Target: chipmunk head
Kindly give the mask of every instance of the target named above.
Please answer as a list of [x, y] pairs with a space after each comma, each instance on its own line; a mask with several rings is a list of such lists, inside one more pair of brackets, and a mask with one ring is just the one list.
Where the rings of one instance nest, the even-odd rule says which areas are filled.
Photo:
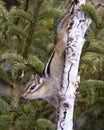
[[24, 91], [23, 98], [27, 99], [31, 100], [29, 99], [43, 98], [44, 94], [44, 90], [43, 92], [45, 86], [45, 82], [44, 78], [41, 78], [37, 73], [34, 78], [33, 74], [32, 76], [31, 76], [29, 81], [26, 85]]
[[24, 93], [22, 97], [29, 100], [34, 99], [42, 98], [50, 103], [56, 108], [60, 107], [59, 106], [59, 104], [58, 100], [57, 95], [59, 95], [59, 89], [55, 87], [59, 86], [58, 85], [58, 84], [56, 79], [51, 77], [52, 78], [48, 77], [40, 77], [40, 76], [36, 74], [35, 77], [33, 75], [31, 76], [29, 81], [26, 85], [24, 91]]

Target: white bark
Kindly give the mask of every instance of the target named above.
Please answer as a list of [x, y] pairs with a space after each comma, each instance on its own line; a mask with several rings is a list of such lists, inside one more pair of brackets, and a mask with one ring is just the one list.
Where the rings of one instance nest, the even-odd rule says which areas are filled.
[[85, 0], [80, 0], [78, 4], [74, 7], [73, 7], [75, 10], [73, 16], [74, 24], [73, 24], [71, 29], [68, 30], [67, 40], [66, 53], [65, 65], [63, 79], [62, 92], [65, 96], [65, 101], [61, 101], [60, 103], [59, 118], [57, 126], [57, 130], [73, 130], [73, 117], [74, 103], [76, 94], [76, 90], [78, 87], [78, 82], [80, 82], [80, 76], [78, 76], [78, 70], [80, 59], [81, 52], [84, 44], [85, 42], [84, 36], [91, 22], [91, 20], [85, 17], [84, 13], [78, 10], [79, 6], [80, 5], [85, 3]]

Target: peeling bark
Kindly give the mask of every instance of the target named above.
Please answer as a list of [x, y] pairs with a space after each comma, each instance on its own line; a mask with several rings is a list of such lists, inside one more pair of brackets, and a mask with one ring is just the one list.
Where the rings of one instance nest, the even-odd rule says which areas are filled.
[[[78, 70], [80, 59], [81, 52], [84, 44], [85, 42], [84, 36], [88, 28], [91, 23], [91, 21], [90, 19], [85, 17], [84, 13], [79, 10], [79, 6], [82, 4], [85, 4], [85, 0], [79, 0], [81, 1], [75, 0], [73, 0], [71, 5], [70, 12], [72, 16], [73, 14], [73, 22], [74, 22], [71, 28], [69, 30], [68, 28], [67, 37], [67, 44], [65, 52], [66, 52], [65, 66], [64, 69], [63, 79], [61, 91], [65, 96], [65, 100], [64, 101], [60, 101], [59, 118], [57, 126], [57, 130], [73, 130], [73, 117], [74, 103], [76, 95], [76, 89], [78, 88], [78, 84], [80, 81], [80, 76], [78, 76]], [[65, 34], [65, 38], [66, 40], [66, 36]]]

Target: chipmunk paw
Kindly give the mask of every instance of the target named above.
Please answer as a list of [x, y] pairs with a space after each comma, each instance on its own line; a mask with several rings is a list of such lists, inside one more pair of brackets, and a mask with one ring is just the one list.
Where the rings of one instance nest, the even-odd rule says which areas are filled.
[[59, 95], [59, 96], [61, 100], [65, 100], [66, 99], [65, 94], [64, 94], [60, 92]]

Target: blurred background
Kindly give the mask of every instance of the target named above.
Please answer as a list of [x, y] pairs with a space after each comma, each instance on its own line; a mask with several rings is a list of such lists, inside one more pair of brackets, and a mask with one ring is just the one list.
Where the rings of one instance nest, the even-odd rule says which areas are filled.
[[[0, 130], [55, 130], [56, 126], [56, 120], [55, 109], [51, 105], [46, 102], [42, 100], [30, 100], [32, 101], [23, 100], [21, 97], [25, 85], [29, 79], [30, 76], [37, 73], [41, 75], [45, 64], [47, 61], [53, 49], [57, 39], [57, 26], [59, 22], [62, 18], [64, 13], [69, 9], [70, 0], [0, 0]], [[104, 0], [87, 0], [87, 5], [79, 7], [88, 17], [92, 19], [92, 23], [85, 36], [86, 42], [83, 48], [81, 57], [79, 70], [79, 74], [81, 78], [81, 83], [79, 84], [78, 93], [76, 97], [75, 107], [74, 114], [74, 130], [104, 130]]]

